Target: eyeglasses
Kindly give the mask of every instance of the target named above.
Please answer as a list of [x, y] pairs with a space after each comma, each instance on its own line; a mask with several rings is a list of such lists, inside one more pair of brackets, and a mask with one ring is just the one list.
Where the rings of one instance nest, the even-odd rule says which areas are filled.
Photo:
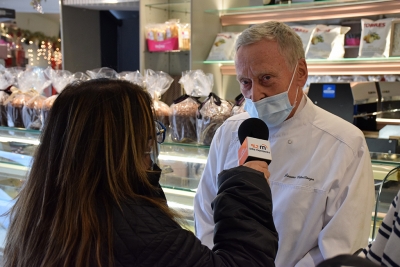
[[156, 134], [157, 142], [158, 143], [160, 144], [164, 142], [166, 134], [166, 128], [161, 122], [157, 121], [155, 121]]

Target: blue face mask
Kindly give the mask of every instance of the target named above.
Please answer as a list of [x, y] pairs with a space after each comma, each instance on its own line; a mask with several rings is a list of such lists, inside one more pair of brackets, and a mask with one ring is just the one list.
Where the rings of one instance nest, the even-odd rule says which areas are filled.
[[267, 97], [258, 101], [254, 102], [251, 99], [245, 98], [245, 105], [244, 109], [249, 113], [250, 117], [255, 118], [259, 118], [265, 122], [268, 127], [273, 127], [278, 125], [285, 121], [293, 109], [296, 104], [297, 100], [298, 88], [296, 88], [297, 91], [294, 105], [292, 106], [289, 100], [288, 93], [290, 89], [297, 67], [297, 62], [287, 91], [273, 96]]

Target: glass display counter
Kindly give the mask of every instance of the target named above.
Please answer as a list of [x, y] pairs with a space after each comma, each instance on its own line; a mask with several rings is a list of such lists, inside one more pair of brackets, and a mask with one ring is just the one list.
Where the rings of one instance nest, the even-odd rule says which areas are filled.
[[[163, 171], [161, 177], [160, 182], [166, 195], [169, 206], [180, 211], [187, 222], [189, 229], [194, 230], [193, 224], [193, 200], [203, 171], [208, 157], [209, 147], [186, 144], [172, 143], [165, 143], [161, 145], [159, 159], [159, 164]], [[20, 129], [4, 127], [0, 127], [0, 213], [7, 211], [14, 202], [14, 199], [26, 179], [36, 147], [39, 143], [40, 131]], [[398, 171], [400, 167], [400, 155], [396, 154], [375, 153], [371, 151], [371, 161], [374, 174], [376, 194], [376, 205], [372, 211], [371, 220], [371, 233], [370, 238], [372, 239], [376, 236], [377, 230], [391, 203], [394, 197], [400, 189], [400, 175]], [[7, 218], [0, 218], [0, 243], [4, 237], [8, 224]]]
[[371, 159], [374, 175], [376, 196], [376, 200], [372, 215], [372, 221], [370, 238], [372, 241], [376, 237], [379, 227], [389, 208], [394, 198], [397, 194], [400, 189], [400, 175], [399, 171], [400, 167], [400, 155], [398, 154], [377, 153], [371, 152]]

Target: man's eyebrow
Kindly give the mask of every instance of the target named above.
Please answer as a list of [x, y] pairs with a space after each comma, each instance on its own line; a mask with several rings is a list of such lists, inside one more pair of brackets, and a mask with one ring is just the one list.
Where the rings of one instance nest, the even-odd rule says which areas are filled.
[[245, 77], [241, 75], [237, 75], [236, 78], [237, 81], [241, 81], [239, 80]]

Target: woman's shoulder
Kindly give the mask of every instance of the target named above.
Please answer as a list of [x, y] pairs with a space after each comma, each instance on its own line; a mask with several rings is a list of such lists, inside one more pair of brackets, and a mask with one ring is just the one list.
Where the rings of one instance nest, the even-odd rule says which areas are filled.
[[150, 231], [154, 229], [159, 229], [160, 226], [176, 228], [180, 226], [177, 223], [161, 210], [150, 202], [144, 199], [129, 199], [122, 203], [121, 204], [121, 208], [114, 204], [113, 213], [114, 225], [117, 226], [121, 224], [126, 223], [130, 225], [135, 225], [146, 228]]

